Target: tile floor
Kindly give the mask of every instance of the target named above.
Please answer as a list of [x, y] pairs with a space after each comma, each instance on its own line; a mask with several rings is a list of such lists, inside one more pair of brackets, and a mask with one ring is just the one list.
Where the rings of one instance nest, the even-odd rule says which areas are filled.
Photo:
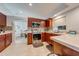
[[40, 47], [36, 48], [31, 45], [27, 45], [26, 43], [16, 43], [14, 44], [15, 43], [12, 44], [3, 51], [0, 53], [0, 56], [47, 56], [50, 52], [46, 47], [47, 43], [44, 42], [44, 45]]

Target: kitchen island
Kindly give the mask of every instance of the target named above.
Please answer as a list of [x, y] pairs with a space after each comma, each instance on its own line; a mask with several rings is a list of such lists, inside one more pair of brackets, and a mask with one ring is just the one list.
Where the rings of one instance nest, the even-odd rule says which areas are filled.
[[74, 56], [79, 56], [79, 34], [74, 35], [70, 34], [64, 34], [60, 36], [55, 36], [51, 37], [51, 41], [52, 39], [54, 41], [54, 45], [53, 43], [54, 46], [53, 45], [54, 50], [54, 53], [59, 55], [63, 55]]

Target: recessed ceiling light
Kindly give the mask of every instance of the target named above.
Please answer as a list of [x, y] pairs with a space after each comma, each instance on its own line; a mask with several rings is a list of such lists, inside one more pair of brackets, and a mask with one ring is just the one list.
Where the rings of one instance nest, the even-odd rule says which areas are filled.
[[32, 3], [29, 3], [29, 6], [32, 6]]

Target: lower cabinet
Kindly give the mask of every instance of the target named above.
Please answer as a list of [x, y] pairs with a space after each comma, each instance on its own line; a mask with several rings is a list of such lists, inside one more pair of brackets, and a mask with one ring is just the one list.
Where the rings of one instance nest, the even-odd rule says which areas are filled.
[[79, 56], [79, 52], [76, 51], [67, 47], [63, 46], [63, 47], [62, 51], [64, 56]]
[[50, 35], [51, 34], [47, 33], [45, 35], [45, 40], [48, 44], [50, 40]]
[[54, 51], [54, 53], [61, 56], [79, 56], [79, 52], [76, 51], [72, 49], [60, 44], [56, 42], [54, 42], [54, 47], [53, 45]]
[[5, 45], [5, 35], [0, 35], [0, 53], [3, 49], [4, 51]]
[[0, 35], [0, 52], [4, 50], [5, 48], [11, 44], [12, 40], [12, 33], [10, 33], [6, 34]]
[[50, 39], [50, 37], [59, 36], [60, 34], [48, 33], [46, 33], [46, 42], [51, 45], [53, 45], [53, 40]]
[[53, 45], [53, 40], [49, 40], [47, 43], [51, 45]]
[[27, 40], [28, 45], [31, 44], [32, 44], [33, 33], [32, 35], [32, 33], [28, 33], [28, 42]]
[[12, 33], [9, 33], [5, 35], [6, 37], [5, 41], [6, 39], [6, 47], [11, 44], [12, 40]]
[[46, 33], [44, 32], [40, 34], [42, 35], [41, 36], [42, 42], [45, 42], [46, 40]]
[[55, 41], [53, 45], [54, 51], [54, 53], [61, 56], [63, 55], [62, 50], [62, 45], [56, 42]]

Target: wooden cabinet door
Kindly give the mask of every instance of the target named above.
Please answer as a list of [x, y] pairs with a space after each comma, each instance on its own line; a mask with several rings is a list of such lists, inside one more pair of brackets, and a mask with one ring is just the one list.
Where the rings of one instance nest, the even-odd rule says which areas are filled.
[[4, 51], [5, 45], [5, 35], [0, 35], [0, 53], [3, 49]]
[[50, 40], [50, 34], [48, 33], [46, 33], [45, 39], [46, 37], [46, 42], [49, 42]]
[[62, 50], [62, 45], [56, 42], [55, 41], [53, 46], [54, 50], [54, 53], [58, 55], [62, 55], [61, 56], [63, 55]]
[[54, 42], [54, 47], [53, 45], [54, 51], [54, 53], [58, 55], [65, 56], [79, 56], [79, 52], [76, 51], [72, 49], [60, 44], [56, 42]]
[[53, 22], [51, 21], [53, 21], [52, 18], [48, 18], [45, 22], [45, 26], [49, 28], [53, 28], [52, 27]]
[[0, 14], [0, 26], [6, 26], [6, 16], [1, 13]]
[[27, 37], [28, 36], [27, 42], [29, 44], [27, 45], [32, 44], [32, 40], [33, 36], [32, 33], [28, 33]]
[[46, 33], [45, 36], [45, 40], [48, 44], [52, 44], [53, 46], [53, 40], [51, 40], [51, 35], [52, 37], [55, 36], [59, 36], [59, 34], [50, 33]]
[[49, 22], [50, 21], [46, 20], [46, 27], [49, 27]]
[[67, 47], [63, 46], [63, 47], [62, 51], [64, 56], [79, 56], [79, 52], [78, 52]]
[[48, 40], [48, 33], [46, 33], [45, 35], [46, 43]]
[[12, 40], [12, 33], [8, 33], [7, 35], [6, 33], [6, 40], [5, 38], [6, 42], [6, 47], [11, 44]]
[[41, 27], [40, 25], [41, 28], [45, 28], [45, 20], [42, 20], [40, 23]]
[[28, 20], [28, 27], [32, 27], [32, 23], [35, 22], [41, 22], [42, 19], [35, 18], [29, 17]]
[[49, 27], [49, 20], [46, 20], [45, 23], [45, 27]]
[[46, 33], [44, 31], [41, 35], [42, 42], [45, 42], [46, 40]]

